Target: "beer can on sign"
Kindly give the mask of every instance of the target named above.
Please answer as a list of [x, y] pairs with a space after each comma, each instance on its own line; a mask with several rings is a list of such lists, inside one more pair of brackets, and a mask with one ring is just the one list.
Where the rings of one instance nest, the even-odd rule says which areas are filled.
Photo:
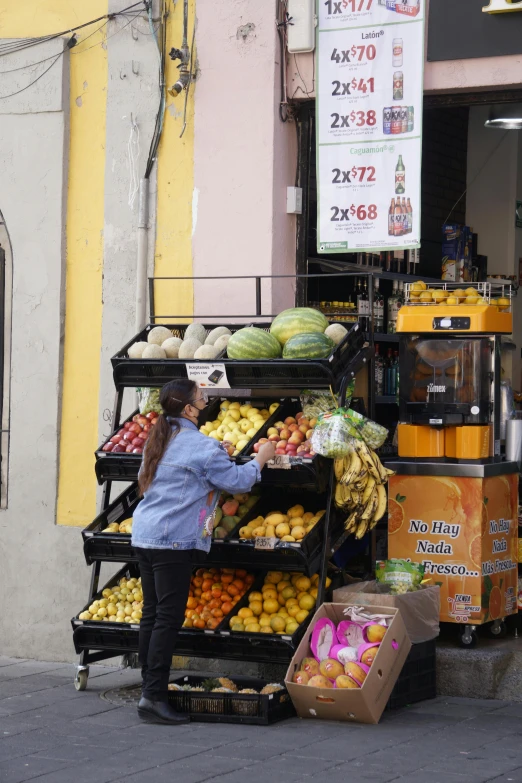
[[396, 0], [386, 0], [386, 7], [387, 9], [392, 11], [396, 11]]
[[386, 136], [392, 133], [392, 107], [385, 107], [383, 110], [383, 132]]
[[414, 129], [414, 107], [409, 105], [408, 110], [407, 132], [412, 132]]
[[400, 108], [401, 133], [406, 133], [408, 129], [408, 107], [402, 105]]
[[402, 127], [402, 123], [400, 115], [400, 106], [393, 106], [391, 112], [391, 134], [400, 134]]

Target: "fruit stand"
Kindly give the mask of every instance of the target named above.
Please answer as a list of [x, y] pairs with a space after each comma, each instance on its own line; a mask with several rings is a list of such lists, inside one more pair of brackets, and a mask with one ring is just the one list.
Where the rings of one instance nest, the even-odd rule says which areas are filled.
[[[227, 427], [230, 457], [240, 463], [252, 458], [262, 438], [278, 440], [277, 457], [263, 470], [261, 482], [243, 497], [221, 498], [221, 516], [204, 569], [198, 569], [193, 577], [185, 624], [178, 637], [175, 654], [184, 656], [288, 664], [300, 642], [316, 607], [322, 605], [328, 586], [328, 560], [345, 539], [343, 527], [346, 515], [334, 503], [336, 481], [332, 461], [312, 452], [308, 437], [313, 428], [301, 409], [299, 394], [302, 389], [331, 390], [343, 404], [349, 382], [367, 365], [371, 350], [369, 340], [356, 323], [336, 334], [338, 343], [321, 333], [305, 343], [301, 338], [283, 356], [266, 354], [261, 358], [239, 358], [246, 342], [258, 338], [261, 352], [270, 337], [270, 324], [230, 324], [223, 328], [233, 344], [194, 355], [207, 340], [221, 337], [217, 323], [180, 324], [168, 321], [160, 335], [151, 305], [152, 322], [112, 358], [116, 395], [111, 437], [96, 451], [96, 477], [104, 487], [100, 513], [83, 532], [85, 560], [93, 568], [87, 605], [72, 619], [74, 645], [80, 659], [75, 681], [78, 691], [87, 687], [89, 664], [122, 654], [129, 663], [137, 659], [141, 593], [137, 560], [131, 544], [131, 517], [138, 503], [137, 479], [144, 442], [154, 422], [154, 411], [136, 413], [121, 421], [124, 389], [157, 388], [175, 378], [200, 377], [200, 387], [213, 388], [215, 394], [200, 430], [219, 440], [219, 429]], [[120, 563], [120, 569], [105, 585], [99, 586], [102, 562]], [[113, 482], [126, 482], [127, 486], [116, 498], [112, 498]], [[156, 335], [169, 345], [156, 351]], [[117, 600], [127, 601], [126, 608], [115, 613]], [[198, 346], [184, 345], [194, 340]]]

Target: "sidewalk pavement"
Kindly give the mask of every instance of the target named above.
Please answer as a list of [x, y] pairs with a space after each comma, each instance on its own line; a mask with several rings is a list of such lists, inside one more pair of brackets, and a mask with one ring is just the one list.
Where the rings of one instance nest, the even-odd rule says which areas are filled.
[[115, 780], [130, 783], [204, 783], [309, 783], [469, 783], [522, 781], [522, 703], [442, 697], [385, 715], [378, 726], [293, 719], [270, 726], [192, 723], [178, 728], [140, 724], [134, 707], [118, 706], [99, 697], [107, 690], [139, 683], [138, 672], [91, 665], [87, 691], [77, 692], [72, 684], [76, 666], [0, 658], [0, 783], [18, 783], [31, 780], [41, 783], [108, 783]]

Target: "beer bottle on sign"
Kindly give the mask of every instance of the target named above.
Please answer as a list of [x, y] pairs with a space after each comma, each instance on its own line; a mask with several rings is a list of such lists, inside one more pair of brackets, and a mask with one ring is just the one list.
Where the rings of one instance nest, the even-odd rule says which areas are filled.
[[405, 194], [405, 167], [402, 159], [402, 155], [399, 155], [398, 162], [396, 166], [395, 173], [395, 194]]
[[394, 224], [395, 204], [395, 200], [396, 199], [392, 198], [391, 203], [389, 210], [388, 217], [388, 232], [390, 236], [394, 236]]
[[403, 219], [402, 210], [400, 202], [400, 198], [398, 198], [395, 204], [394, 215], [394, 236], [401, 236], [403, 232], [402, 230], [403, 224]]
[[407, 204], [406, 208], [407, 212], [407, 217], [408, 233], [412, 233], [413, 224], [412, 226], [413, 221], [412, 216], [412, 208], [410, 200], [410, 198], [407, 199]]
[[409, 233], [408, 224], [408, 218], [406, 202], [405, 198], [403, 196], [402, 200], [402, 204], [401, 204], [403, 216], [402, 233], [405, 234]]

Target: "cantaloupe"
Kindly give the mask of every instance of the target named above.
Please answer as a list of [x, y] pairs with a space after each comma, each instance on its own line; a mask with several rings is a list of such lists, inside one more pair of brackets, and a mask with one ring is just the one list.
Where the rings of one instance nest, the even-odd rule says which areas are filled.
[[166, 353], [164, 349], [159, 345], [152, 343], [145, 348], [142, 355], [142, 359], [166, 359]]
[[214, 345], [202, 345], [195, 351], [194, 358], [197, 359], [208, 360], [216, 358], [218, 353]]
[[207, 336], [206, 330], [202, 324], [198, 323], [191, 323], [187, 328], [185, 332], [184, 341], [191, 339], [197, 340], [200, 344], [204, 344]]
[[211, 330], [207, 337], [206, 336], [205, 344], [210, 345], [215, 345], [216, 341], [219, 337], [227, 335], [229, 336], [233, 333], [227, 327], [221, 326], [215, 328]]
[[168, 358], [178, 358], [179, 349], [183, 341], [177, 337], [170, 337], [161, 346], [165, 351]]
[[168, 339], [172, 337], [172, 332], [165, 327], [161, 326], [157, 326], [152, 329], [149, 333], [147, 338], [149, 344], [155, 344], [161, 346]]
[[130, 346], [128, 350], [128, 354], [129, 358], [133, 359], [137, 359], [142, 358], [143, 351], [147, 348], [149, 344], [147, 342], [139, 341]]
[[178, 355], [180, 359], [193, 359], [196, 351], [201, 347], [202, 343], [195, 339], [185, 339], [179, 348], [179, 352]]

